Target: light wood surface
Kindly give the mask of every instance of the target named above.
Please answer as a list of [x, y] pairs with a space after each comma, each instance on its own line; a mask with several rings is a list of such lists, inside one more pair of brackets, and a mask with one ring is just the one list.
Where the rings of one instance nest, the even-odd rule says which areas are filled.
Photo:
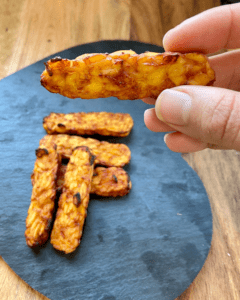
[[[191, 0], [176, 0], [172, 1], [164, 0], [73, 0], [44, 0], [40, 1], [20, 0], [0, 0], [1, 7], [0, 14], [1, 23], [0, 32], [0, 79], [5, 77], [45, 57], [70, 47], [89, 42], [110, 39], [117, 39], [134, 40], [162, 45], [162, 37], [170, 29], [185, 19], [207, 9], [220, 5], [220, 1], [216, 0], [195, 1]], [[190, 287], [180, 296], [177, 300], [213, 300], [240, 300], [240, 216], [240, 155], [234, 151], [226, 151], [204, 150], [204, 151], [192, 154], [186, 154], [182, 156], [198, 174], [202, 181], [208, 194], [213, 214], [213, 236], [211, 250], [204, 266]], [[0, 261], [0, 299], [5, 300], [32, 299], [48, 299], [35, 291], [19, 278], [1, 258]]]

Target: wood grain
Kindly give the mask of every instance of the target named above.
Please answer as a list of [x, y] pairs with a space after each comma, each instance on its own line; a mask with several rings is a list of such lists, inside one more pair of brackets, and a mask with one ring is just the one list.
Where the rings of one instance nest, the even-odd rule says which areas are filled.
[[240, 223], [239, 219], [240, 207], [240, 154], [235, 151], [206, 150], [196, 153], [183, 155], [184, 158], [197, 173], [205, 186], [210, 201], [213, 217], [213, 238], [210, 252], [204, 266], [190, 287], [177, 300], [193, 299], [205, 299], [234, 300], [240, 299], [240, 288], [239, 284], [240, 272]]
[[[0, 79], [49, 55], [80, 44], [102, 40], [119, 39], [134, 40], [161, 45], [163, 36], [167, 31], [187, 18], [197, 14], [207, 9], [220, 5], [220, 1], [216, 0], [197, 1], [193, 0], [177, 0], [173, 1], [161, 0], [90, 0], [86, 1], [70, 0], [66, 1], [44, 0], [40, 1], [20, 0], [0, 0], [1, 8], [0, 15], [2, 23], [0, 30], [0, 60], [1, 64]], [[239, 285], [240, 267], [240, 155], [234, 151], [224, 151], [204, 150], [204, 151], [192, 154], [186, 154], [182, 156], [197, 173], [200, 177], [208, 194], [213, 214], [213, 236], [211, 250], [204, 266], [199, 274], [190, 287], [176, 299], [207, 300], [240, 300], [240, 289]], [[4, 300], [15, 300], [22, 299], [37, 300], [48, 299], [32, 289], [13, 272], [1, 258], [0, 260], [0, 298]]]
[[20, 0], [1, 0], [0, 2], [4, 9], [0, 12], [0, 16], [4, 23], [0, 31], [0, 37], [1, 45], [4, 45], [0, 55], [1, 62], [0, 79], [17, 71], [47, 56], [71, 47], [81, 44], [108, 39], [125, 39], [129, 40], [130, 34], [130, 1], [92, 0], [84, 1], [70, 0], [66, 1], [62, 0], [54, 1], [44, 0], [40, 1]]

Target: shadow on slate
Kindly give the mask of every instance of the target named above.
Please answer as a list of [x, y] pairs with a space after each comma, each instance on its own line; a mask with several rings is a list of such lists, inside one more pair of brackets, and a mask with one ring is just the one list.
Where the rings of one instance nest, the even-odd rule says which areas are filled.
[[[0, 141], [2, 156], [0, 175], [1, 184], [0, 195], [1, 212], [0, 253], [3, 258], [16, 273], [32, 287], [53, 300], [86, 299], [84, 300], [131, 299], [172, 300], [184, 291], [192, 282], [202, 267], [209, 252], [212, 234], [212, 217], [208, 198], [202, 183], [196, 174], [182, 158], [180, 154], [172, 153], [163, 142], [163, 134], [149, 131], [145, 126], [143, 120], [143, 113], [149, 106], [141, 101], [121, 101], [115, 98], [87, 100], [78, 99], [72, 100], [56, 94], [51, 94], [40, 85], [40, 75], [44, 69], [43, 63], [55, 55], [36, 63], [0, 81], [1, 130]], [[42, 124], [43, 117], [52, 112], [77, 112], [80, 111], [106, 111], [131, 113], [135, 124], [129, 137], [118, 139], [113, 137], [108, 141], [126, 143], [132, 151], [132, 161], [124, 168], [129, 172], [132, 182], [132, 189], [129, 195], [121, 198], [109, 199], [91, 196], [83, 237], [79, 248], [71, 255], [63, 255], [53, 249], [49, 242], [41, 249], [34, 251], [26, 246], [24, 234], [26, 217], [30, 201], [32, 187], [30, 177], [35, 161], [35, 150], [38, 146], [39, 141], [45, 134]], [[163, 48], [153, 45], [128, 41], [102, 41], [72, 48], [57, 54], [64, 58], [72, 59], [84, 53], [109, 52], [125, 49], [131, 49], [139, 53], [147, 51], [163, 52]]]

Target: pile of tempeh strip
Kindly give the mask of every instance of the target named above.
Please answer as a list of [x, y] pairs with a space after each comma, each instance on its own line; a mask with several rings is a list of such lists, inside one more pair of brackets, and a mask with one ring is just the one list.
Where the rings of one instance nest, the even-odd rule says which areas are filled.
[[[98, 112], [91, 113], [51, 114], [43, 119], [43, 125], [47, 132], [51, 133], [41, 138], [39, 147], [36, 151], [36, 160], [31, 178], [33, 186], [31, 200], [26, 221], [26, 227], [25, 236], [28, 247], [42, 246], [48, 239], [52, 228], [50, 241], [55, 249], [68, 253], [72, 252], [79, 246], [82, 235], [83, 227], [87, 214], [90, 193], [99, 195], [103, 197], [112, 197], [123, 196], [129, 193], [132, 185], [128, 174], [122, 167], [130, 162], [131, 156], [130, 148], [123, 144], [116, 144], [87, 137], [78, 136], [69, 134], [96, 134], [119, 136], [125, 136], [129, 134], [133, 126], [133, 120], [129, 114]], [[56, 217], [52, 227], [52, 219], [56, 210]], [[68, 160], [67, 164], [63, 164], [64, 159]], [[56, 206], [59, 193], [59, 200]]]

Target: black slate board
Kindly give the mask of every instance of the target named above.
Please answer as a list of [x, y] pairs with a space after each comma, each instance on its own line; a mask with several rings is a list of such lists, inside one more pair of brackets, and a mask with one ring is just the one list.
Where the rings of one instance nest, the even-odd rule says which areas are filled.
[[[73, 100], [46, 91], [40, 84], [39, 79], [44, 67], [43, 63], [48, 57], [0, 81], [0, 126], [1, 130], [0, 141], [2, 155], [0, 173], [1, 188], [0, 193], [0, 254], [13, 270], [32, 287], [53, 300], [87, 299], [92, 300], [110, 300], [173, 299], [184, 291], [189, 286], [204, 264], [210, 247], [212, 232], [212, 218], [209, 202], [203, 186], [197, 175], [182, 158], [180, 154], [170, 152], [163, 141], [163, 134], [150, 132], [144, 125], [143, 112], [149, 106], [141, 101], [120, 101], [115, 98], [88, 100], [77, 99]], [[38, 146], [39, 141], [45, 134], [42, 124], [42, 118], [52, 112], [102, 111], [125, 112], [132, 114], [135, 124], [133, 130], [129, 137], [119, 139], [115, 138], [107, 141], [127, 143], [132, 153], [132, 161], [125, 168], [130, 174], [133, 186], [129, 195], [115, 199], [102, 199], [92, 196], [90, 203], [81, 245], [73, 254], [64, 256], [53, 249], [49, 242], [41, 249], [34, 251], [26, 246], [24, 235], [26, 218], [32, 190], [30, 177], [35, 161], [35, 150]], [[125, 41], [104, 41], [75, 47], [56, 54], [64, 58], [72, 59], [84, 53], [109, 52], [124, 49], [131, 49], [139, 53], [147, 51], [163, 52], [162, 48], [154, 45]]]

